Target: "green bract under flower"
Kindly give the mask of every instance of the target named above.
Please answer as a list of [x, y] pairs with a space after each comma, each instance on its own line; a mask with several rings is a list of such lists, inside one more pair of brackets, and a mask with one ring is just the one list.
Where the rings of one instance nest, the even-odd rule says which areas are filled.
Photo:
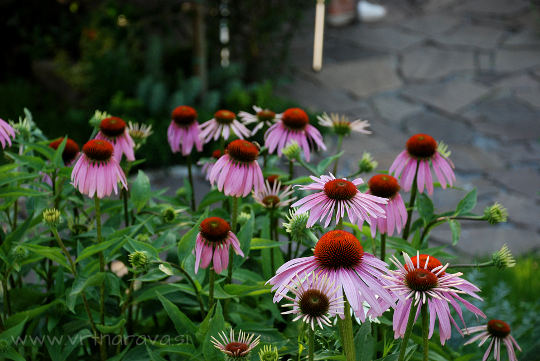
[[45, 209], [43, 212], [43, 219], [46, 224], [52, 227], [56, 227], [60, 222], [60, 213], [57, 209], [53, 208], [49, 209]]

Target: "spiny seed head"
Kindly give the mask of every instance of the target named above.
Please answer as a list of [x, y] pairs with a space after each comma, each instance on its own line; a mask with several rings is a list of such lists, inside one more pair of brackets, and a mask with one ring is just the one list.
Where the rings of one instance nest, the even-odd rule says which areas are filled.
[[173, 121], [180, 126], [186, 126], [190, 125], [197, 120], [197, 113], [195, 109], [189, 106], [183, 105], [175, 108], [173, 111], [171, 116]]
[[[64, 149], [62, 153], [62, 158], [65, 164], [69, 163], [74, 160], [78, 153], [79, 153], [80, 149], [77, 143], [71, 139], [67, 137], [66, 143]], [[48, 146], [56, 150], [65, 139], [62, 137], [51, 142]]]
[[113, 117], [108, 117], [102, 120], [100, 124], [100, 129], [102, 133], [109, 137], [113, 138], [123, 134], [126, 128], [126, 124], [124, 120], [118, 117], [111, 116]]
[[219, 123], [222, 124], [229, 124], [233, 122], [236, 118], [236, 114], [234, 112], [227, 110], [218, 110], [214, 115], [215, 120]]
[[[415, 256], [411, 258], [412, 264], [413, 262], [414, 267], [417, 267], [417, 261], [420, 267], [420, 268], [424, 268], [431, 272], [434, 269], [443, 265], [442, 264], [437, 258], [426, 254], [420, 254], [419, 256]], [[440, 277], [444, 275], [445, 273], [446, 272], [441, 272], [438, 276]], [[408, 264], [407, 266], [406, 264], [404, 269], [409, 270]], [[426, 261], [428, 261], [427, 268], [426, 265]]]
[[390, 175], [386, 174], [379, 174], [374, 176], [368, 181], [368, 185], [371, 193], [376, 196], [386, 198], [392, 198], [399, 192], [400, 188], [399, 184], [396, 178]]
[[164, 223], [173, 223], [176, 219], [177, 212], [176, 212], [174, 208], [170, 207], [168, 207], [162, 211], [161, 216]]
[[437, 150], [437, 143], [434, 138], [429, 135], [425, 134], [416, 134], [409, 138], [406, 144], [407, 152], [412, 156], [416, 158], [423, 159], [430, 158], [434, 155]]
[[287, 146], [282, 149], [282, 152], [288, 160], [299, 160], [300, 158], [300, 151], [301, 151], [300, 147], [297, 142], [293, 141], [291, 141]]
[[257, 113], [257, 117], [259, 121], [266, 122], [268, 122], [274, 120], [276, 113], [272, 111], [267, 109], [263, 109]]
[[351, 200], [359, 192], [355, 184], [347, 180], [343, 179], [335, 179], [328, 182], [324, 185], [324, 193], [330, 198], [334, 200]]
[[373, 159], [370, 153], [366, 152], [364, 152], [358, 164], [360, 174], [361, 173], [367, 173], [372, 171], [378, 166], [378, 162]]
[[511, 330], [509, 324], [501, 320], [493, 319], [489, 321], [488, 320], [487, 328], [488, 332], [493, 336], [499, 338], [504, 338], [510, 334]]
[[511, 268], [515, 266], [516, 262], [511, 252], [505, 243], [500, 250], [496, 252], [492, 255], [492, 260], [495, 266], [499, 269]]
[[97, 139], [92, 139], [86, 143], [83, 147], [83, 152], [89, 159], [93, 161], [100, 162], [108, 161], [111, 157], [113, 153], [114, 149], [111, 143], [105, 140]]
[[14, 247], [12, 251], [12, 254], [16, 261], [20, 261], [18, 262], [25, 260], [28, 256], [29, 253], [27, 248], [21, 245], [18, 245]]
[[438, 277], [432, 272], [422, 268], [417, 268], [413, 270], [409, 270], [406, 276], [406, 282], [409, 288], [416, 291], [427, 291], [437, 286], [438, 282]]
[[223, 219], [219, 217], [210, 217], [203, 220], [200, 225], [200, 233], [207, 241], [215, 243], [223, 243], [227, 238], [231, 229], [229, 223]]
[[130, 253], [128, 257], [130, 263], [132, 267], [135, 271], [140, 272], [145, 271], [150, 261], [148, 256], [146, 252], [142, 251], [137, 251]]
[[298, 301], [299, 307], [303, 315], [308, 315], [312, 317], [316, 318], [320, 317], [324, 315], [328, 312], [330, 305], [330, 301], [327, 295], [323, 292], [317, 289], [308, 289], [301, 294]]
[[288, 108], [282, 115], [282, 121], [284, 125], [291, 129], [296, 130], [303, 130], [307, 126], [309, 122], [309, 118], [306, 112], [299, 108]]
[[507, 209], [499, 203], [497, 202], [490, 206], [485, 208], [484, 213], [484, 218], [491, 224], [495, 224], [505, 222], [507, 221], [508, 215]]
[[265, 345], [259, 352], [259, 357], [260, 361], [278, 361], [279, 359], [279, 355], [277, 347], [272, 345]]
[[60, 212], [55, 208], [51, 208], [49, 209], [45, 209], [42, 214], [44, 222], [51, 227], [56, 227], [60, 222]]
[[297, 209], [290, 209], [287, 218], [287, 223], [282, 223], [287, 233], [291, 234], [291, 239], [295, 242], [302, 242], [308, 238], [307, 232], [310, 231], [306, 228], [309, 217], [309, 212], [298, 214], [296, 214]]
[[329, 269], [339, 269], [343, 268], [352, 269], [360, 263], [363, 256], [363, 248], [357, 238], [352, 234], [346, 231], [340, 230], [334, 230], [328, 232], [321, 237], [317, 243], [314, 250], [314, 255], [320, 265]]
[[253, 143], [249, 141], [241, 139], [238, 139], [231, 142], [227, 147], [227, 152], [231, 158], [239, 162], [247, 163], [255, 161], [258, 157], [259, 153], [259, 148]]
[[251, 218], [251, 213], [247, 212], [240, 212], [238, 216], [238, 223], [242, 225], [248, 222]]

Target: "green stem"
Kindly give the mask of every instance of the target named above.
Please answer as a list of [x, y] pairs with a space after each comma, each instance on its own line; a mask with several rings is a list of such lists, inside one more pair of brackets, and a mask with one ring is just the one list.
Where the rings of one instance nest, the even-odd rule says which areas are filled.
[[[279, 240], [277, 229], [278, 218], [275, 215], [272, 211], [270, 215], [271, 219], [271, 228], [270, 233], [276, 242], [280, 241]], [[270, 251], [271, 273], [274, 274], [275, 270], [275, 264], [274, 249], [271, 248]], [[292, 244], [290, 240], [289, 245]]]
[[444, 222], [448, 220], [459, 220], [480, 221], [484, 221], [486, 217], [482, 216], [442, 216], [444, 217], [439, 217], [429, 222], [425, 227], [422, 233], [420, 239], [422, 243], [434, 226], [441, 222]]
[[315, 344], [314, 346], [315, 333], [313, 329], [309, 327], [308, 328], [309, 337], [308, 352], [308, 361], [313, 361], [314, 359], [314, 352]]
[[408, 205], [407, 218], [406, 224], [403, 233], [403, 239], [406, 241], [409, 235], [411, 222], [412, 213], [414, 208], [415, 200], [417, 193], [417, 178], [419, 165], [419, 161], [417, 161], [416, 169], [412, 187], [411, 192], [409, 203]]
[[493, 261], [489, 261], [484, 263], [468, 264], [461, 264], [449, 265], [448, 269], [449, 268], [481, 268], [494, 266], [494, 262]]
[[192, 159], [191, 154], [187, 156], [188, 176], [191, 188], [191, 207], [194, 212], [196, 210], [195, 197], [195, 192], [193, 179], [192, 170]]
[[386, 235], [385, 233], [381, 233], [380, 238], [381, 242], [380, 259], [383, 261], [385, 261], [386, 251]]
[[[337, 150], [336, 154], [338, 154], [340, 153], [342, 149], [343, 139], [343, 135], [339, 135], [338, 138]], [[341, 158], [337, 158], [335, 161], [333, 171], [334, 176], [338, 175], [337, 174], [339, 159]]]
[[205, 313], [205, 311], [204, 306], [201, 295], [193, 279], [185, 269], [179, 265], [174, 263], [169, 262], [168, 264], [182, 273], [191, 285], [193, 288], [199, 303], [201, 315], [204, 319]]
[[347, 361], [356, 361], [355, 349], [353, 331], [352, 317], [351, 314], [349, 301], [345, 300], [344, 314], [345, 318], [342, 322], [343, 334], [343, 340], [342, 338], [343, 347]]
[[[231, 209], [231, 231], [236, 234], [237, 221], [238, 205], [238, 198], [236, 197], [232, 197], [231, 200], [232, 204]], [[226, 284], [230, 284], [232, 282], [233, 264], [233, 248], [229, 246], [229, 257], [228, 272], [226, 280]]]
[[17, 227], [18, 208], [18, 198], [16, 198], [14, 203], [13, 212], [13, 220], [12, 231], [14, 231]]
[[344, 228], [343, 225], [343, 218], [340, 218], [340, 219], [336, 225], [336, 228], [334, 229], [338, 230], [342, 230]]
[[129, 227], [129, 208], [128, 203], [129, 195], [128, 191], [124, 188], [122, 188], [121, 194], [123, 201], [124, 215], [124, 219], [125, 227]]
[[298, 163], [312, 174], [314, 175], [318, 175], [318, 172], [303, 160], [300, 157], [298, 160]]
[[2, 282], [3, 291], [5, 307], [4, 308], [4, 318], [7, 320], [11, 313], [11, 306], [10, 295], [8, 287], [7, 281], [9, 274], [6, 274]]
[[[97, 235], [97, 242], [99, 245], [102, 241], [102, 231], [101, 218], [100, 201], [96, 194], [94, 198], [95, 202], [96, 231]], [[100, 286], [100, 321], [101, 325], [105, 325], [105, 284], [103, 281]], [[100, 333], [100, 352], [101, 360], [104, 361], [107, 359], [107, 351]], [[102, 274], [105, 270], [105, 262], [103, 252], [99, 252], [99, 261], [100, 271]]]
[[428, 339], [429, 327], [429, 316], [428, 312], [427, 303], [424, 303], [421, 308], [422, 326], [423, 349], [423, 361], [429, 361], [428, 357], [429, 351], [429, 343]]
[[294, 165], [293, 160], [289, 160], [289, 181], [293, 179], [294, 175]]
[[404, 359], [405, 354], [408, 342], [409, 339], [413, 329], [415, 316], [416, 315], [417, 307], [414, 306], [414, 299], [411, 303], [411, 308], [410, 308], [408, 320], [405, 333], [401, 344], [400, 355], [399, 353], [398, 361], [403, 361]]
[[211, 310], [214, 304], [214, 292], [215, 280], [215, 276], [216, 274], [212, 267], [209, 271], [209, 297], [208, 306], [209, 310]]

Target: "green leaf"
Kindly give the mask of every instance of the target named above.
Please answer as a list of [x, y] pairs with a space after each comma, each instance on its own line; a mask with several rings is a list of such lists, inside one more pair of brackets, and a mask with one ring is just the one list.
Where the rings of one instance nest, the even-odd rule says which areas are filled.
[[196, 339], [201, 343], [203, 342], [210, 326], [210, 323], [212, 318], [213, 312], [215, 309], [216, 305], [213, 305], [208, 312], [208, 313], [204, 319], [199, 325], [195, 334]]
[[226, 200], [227, 198], [224, 194], [216, 189], [214, 189], [207, 193], [201, 201], [198, 206], [199, 211], [212, 204]]
[[434, 207], [432, 202], [430, 198], [426, 195], [422, 193], [418, 195], [417, 202], [417, 208], [419, 215], [423, 218], [425, 222], [427, 222], [433, 218], [434, 211]]
[[476, 205], [477, 201], [477, 192], [476, 188], [471, 191], [459, 202], [457, 207], [456, 210], [456, 215], [461, 215], [469, 212], [473, 210]]
[[329, 165], [339, 158], [344, 154], [344, 151], [341, 151], [341, 152], [334, 155], [328, 157], [320, 161], [316, 168], [317, 172], [319, 175], [325, 172]]
[[60, 144], [55, 151], [52, 160], [52, 165], [53, 163], [56, 167], [60, 168], [64, 167], [64, 163], [63, 161], [62, 154], [65, 148], [65, 146], [67, 142], [67, 136], [65, 136]]
[[243, 254], [244, 252], [244, 257], [239, 257], [235, 255], [235, 260], [234, 265], [237, 266], [241, 265], [245, 261], [249, 254], [251, 240], [253, 236], [254, 227], [254, 223], [255, 217], [253, 211], [251, 211], [251, 216], [249, 220], [241, 227], [237, 235]]
[[199, 218], [196, 224], [185, 234], [182, 237], [178, 243], [178, 256], [180, 265], [186, 257], [190, 255], [195, 246], [196, 237], [199, 231], [199, 226], [202, 221], [208, 216], [208, 207], [203, 214]]
[[14, 197], [38, 197], [45, 196], [49, 195], [45, 192], [37, 190], [20, 187], [8, 187], [4, 188], [0, 188], [0, 200], [1, 198]]
[[88, 287], [99, 285], [101, 285], [105, 278], [105, 273], [100, 272], [92, 275], [93, 276], [87, 277], [79, 275], [74, 280], [72, 288], [70, 292], [67, 296], [67, 306], [70, 311], [74, 313], [74, 309], [78, 295], [82, 292]]
[[186, 331], [193, 335], [197, 332], [197, 328], [191, 321], [177, 306], [160, 294], [156, 293], [158, 297], [169, 317], [173, 323], [178, 334], [184, 334]]
[[255, 296], [263, 294], [271, 293], [271, 285], [250, 285], [232, 284], [228, 284], [224, 286], [225, 292], [232, 295], [244, 297], [242, 296]]
[[42, 246], [33, 244], [29, 244], [25, 246], [29, 251], [37, 254], [43, 257], [50, 259], [55, 262], [56, 262], [64, 267], [69, 270], [71, 270], [70, 266], [60, 248], [56, 247]]
[[102, 333], [105, 334], [118, 334], [124, 325], [126, 321], [123, 317], [118, 322], [112, 325], [108, 325], [96, 324], [96, 328]]
[[269, 239], [259, 238], [252, 238], [250, 244], [250, 250], [255, 250], [271, 248], [276, 248], [281, 246], [281, 243]]
[[77, 258], [75, 262], [77, 263], [97, 253], [102, 252], [113, 246], [120, 246], [124, 244], [128, 239], [121, 239], [123, 240], [115, 239], [111, 239], [111, 240], [103, 242], [84, 248]]
[[130, 190], [130, 198], [139, 212], [151, 198], [151, 192], [150, 181], [147, 175], [141, 170], [139, 169], [137, 177], [131, 185]]
[[5, 325], [8, 329], [13, 327], [21, 323], [25, 319], [29, 321], [45, 312], [50, 308], [62, 302], [60, 299], [56, 299], [48, 304], [14, 314], [9, 317]]
[[0, 334], [0, 339], [7, 340], [11, 341], [12, 340], [20, 335], [22, 331], [27, 320], [27, 318], [23, 318], [20, 322], [17, 323], [13, 326], [6, 330], [1, 333]]
[[461, 228], [460, 223], [456, 220], [449, 219], [448, 221], [452, 235], [452, 245], [455, 246], [458, 242], [460, 238], [461, 232]]
[[218, 300], [215, 310], [214, 315], [211, 320], [210, 325], [203, 344], [203, 353], [205, 361], [221, 360], [222, 358], [221, 352], [216, 349], [210, 341], [212, 336], [218, 337], [218, 333], [224, 330], [225, 327], [221, 304]]
[[42, 215], [40, 214], [35, 219], [33, 213], [28, 216], [28, 218], [5, 238], [5, 242], [1, 245], [7, 254], [10, 249], [12, 244], [19, 242], [27, 231], [32, 228], [38, 224], [42, 222]]

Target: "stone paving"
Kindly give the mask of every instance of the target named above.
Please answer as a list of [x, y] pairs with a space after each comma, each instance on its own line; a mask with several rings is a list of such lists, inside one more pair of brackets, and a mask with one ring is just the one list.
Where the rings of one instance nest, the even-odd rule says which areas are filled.
[[[479, 201], [475, 211], [480, 214], [485, 206], [499, 200], [510, 212], [509, 223], [493, 226], [483, 223], [462, 222], [462, 236], [457, 248], [461, 255], [469, 257], [484, 255], [498, 249], [506, 242], [517, 255], [540, 250], [540, 12], [523, 0], [435, 0], [410, 2], [401, 0], [385, 0], [389, 13], [386, 19], [376, 24], [355, 24], [342, 28], [325, 27], [325, 47], [323, 69], [320, 73], [311, 72], [313, 17], [308, 15], [291, 47], [291, 81], [279, 89], [280, 96], [287, 96], [314, 111], [339, 112], [371, 121], [374, 134], [370, 136], [353, 135], [343, 144], [348, 156], [342, 163], [341, 175], [345, 175], [356, 168], [357, 161], [364, 151], [370, 151], [378, 161], [381, 169], [387, 169], [410, 135], [420, 132], [428, 133], [449, 145], [457, 172], [459, 190], [435, 191], [434, 200], [437, 210], [452, 210], [465, 191], [478, 187]], [[432, 244], [449, 244], [450, 232], [446, 224], [433, 234]]]

